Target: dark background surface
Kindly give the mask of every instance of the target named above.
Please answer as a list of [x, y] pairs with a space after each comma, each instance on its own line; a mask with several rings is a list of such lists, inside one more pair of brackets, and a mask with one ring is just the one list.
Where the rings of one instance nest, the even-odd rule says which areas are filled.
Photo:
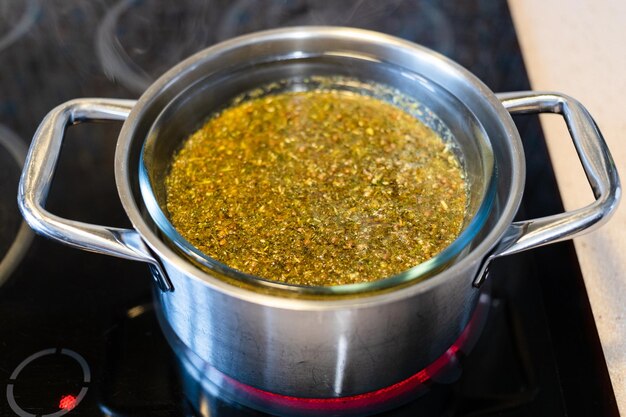
[[[507, 6], [505, 1], [370, 1], [316, 2], [292, 0], [254, 1], [130, 1], [26, 0], [0, 3], [0, 123], [17, 133], [27, 145], [44, 115], [57, 104], [80, 96], [136, 98], [150, 81], [186, 56], [206, 46], [238, 34], [271, 27], [301, 24], [332, 24], [363, 27], [397, 35], [439, 51], [469, 69], [496, 92], [530, 88]], [[0, 291], [0, 416], [13, 415], [6, 402], [6, 388], [12, 371], [26, 356], [46, 348], [68, 348], [80, 353], [88, 361], [93, 375], [86, 398], [68, 415], [183, 415], [190, 412], [179, 385], [175, 364], [150, 311], [151, 279], [144, 265], [79, 251], [37, 237], [19, 268]], [[493, 276], [494, 305], [487, 327], [473, 354], [467, 358], [462, 379], [451, 386], [432, 387], [432, 394], [390, 415], [617, 416], [617, 410], [573, 246], [563, 243], [495, 262]], [[48, 203], [49, 211], [69, 218], [114, 226], [130, 226], [117, 197], [113, 175], [113, 159], [118, 125], [80, 125], [69, 130]], [[19, 405], [36, 415], [54, 412], [62, 395], [80, 390], [80, 370], [69, 360], [52, 356], [26, 369], [14, 386]], [[528, 175], [521, 217], [528, 218], [563, 211], [540, 129], [535, 117], [516, 119], [527, 155]], [[213, 415], [256, 415], [212, 400]], [[16, 186], [3, 186], [3, 204], [14, 206]], [[128, 311], [140, 305], [147, 309], [134, 320], [128, 318]]]

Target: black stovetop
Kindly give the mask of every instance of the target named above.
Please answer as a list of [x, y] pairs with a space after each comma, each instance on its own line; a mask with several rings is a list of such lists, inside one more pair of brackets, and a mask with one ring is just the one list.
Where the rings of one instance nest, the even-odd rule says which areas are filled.
[[[505, 1], [367, 1], [317, 2], [298, 0], [177, 1], [133, 0], [109, 1], [49, 0], [0, 3], [0, 124], [11, 129], [27, 143], [46, 112], [67, 99], [88, 96], [136, 98], [150, 81], [188, 54], [220, 40], [257, 29], [296, 24], [338, 24], [384, 31], [438, 50], [468, 68], [495, 91], [528, 89], [529, 85], [508, 9]], [[61, 415], [92, 416], [196, 416], [183, 389], [184, 378], [157, 324], [151, 302], [152, 281], [145, 265], [78, 251], [37, 237], [19, 267], [0, 288], [0, 416], [12, 416], [16, 404], [30, 416]], [[495, 261], [492, 276], [492, 299], [485, 328], [472, 353], [462, 359], [463, 373], [455, 383], [430, 383], [428, 394], [386, 416], [615, 416], [619, 415], [574, 249], [568, 242]], [[113, 176], [113, 156], [118, 125], [86, 125], [70, 129], [48, 201], [49, 211], [73, 219], [124, 227], [130, 226], [118, 201]], [[527, 152], [528, 178], [520, 218], [536, 217], [563, 210], [539, 125], [534, 117], [516, 119]], [[210, 397], [206, 403], [212, 416], [251, 416], [260, 414]], [[5, 206], [15, 204], [14, 186], [5, 184], [1, 188]]]

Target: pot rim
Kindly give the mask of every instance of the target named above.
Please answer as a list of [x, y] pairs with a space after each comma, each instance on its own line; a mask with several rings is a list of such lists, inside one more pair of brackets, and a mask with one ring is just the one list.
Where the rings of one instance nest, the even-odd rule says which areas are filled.
[[[520, 138], [510, 115], [493, 93], [476, 77], [457, 63], [427, 48], [389, 35], [367, 30], [343, 27], [317, 26], [302, 26], [268, 30], [245, 35], [225, 41], [198, 52], [174, 66], [153, 83], [141, 96], [123, 125], [119, 136], [115, 158], [115, 177], [121, 202], [132, 224], [152, 250], [186, 276], [198, 280], [224, 294], [269, 306], [296, 309], [321, 309], [386, 303], [418, 293], [427, 291], [459, 274], [462, 270], [480, 262], [496, 244], [509, 226], [521, 200], [525, 176], [524, 156]], [[130, 181], [129, 162], [130, 149], [137, 127], [148, 105], [169, 85], [175, 82], [182, 72], [189, 71], [209, 56], [216, 56], [243, 46], [282, 39], [299, 40], [313, 37], [342, 38], [348, 40], [356, 39], [406, 51], [415, 51], [432, 58], [432, 64], [437, 66], [443, 71], [452, 71], [479, 92], [498, 117], [506, 134], [511, 152], [512, 173], [510, 194], [493, 228], [473, 250], [439, 273], [407, 286], [396, 287], [382, 293], [372, 292], [353, 293], [347, 296], [329, 294], [323, 299], [300, 298], [298, 293], [283, 291], [275, 293], [264, 293], [230, 284], [197, 267], [165, 243], [143, 218], [135, 198], [143, 198], [133, 194]], [[468, 279], [469, 286], [473, 279]]]

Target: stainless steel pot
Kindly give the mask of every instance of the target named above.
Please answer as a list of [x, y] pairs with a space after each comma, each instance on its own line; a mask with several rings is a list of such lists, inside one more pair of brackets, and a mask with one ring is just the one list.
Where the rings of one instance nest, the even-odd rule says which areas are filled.
[[[63, 104], [51, 111], [35, 134], [20, 184], [18, 200], [25, 219], [37, 232], [78, 248], [149, 263], [157, 285], [155, 299], [164, 331], [181, 357], [189, 359], [200, 371], [212, 369], [249, 386], [285, 396], [323, 398], [352, 396], [377, 390], [407, 379], [439, 357], [461, 335], [475, 307], [491, 259], [580, 235], [603, 224], [618, 205], [620, 187], [616, 169], [601, 135], [591, 116], [576, 100], [557, 93], [524, 92], [495, 95], [466, 69], [428, 49], [387, 35], [355, 29], [324, 27], [299, 27], [255, 33], [218, 44], [187, 59], [162, 76], [136, 101], [104, 99], [78, 99]], [[333, 293], [268, 287], [244, 280], [189, 257], [177, 246], [174, 238], [150, 215], [149, 202], [142, 195], [139, 175], [144, 143], [160, 133], [158, 121], [169, 114], [179, 117], [184, 126], [185, 102], [214, 94], [207, 86], [227, 83], [241, 71], [258, 68], [260, 80], [273, 73], [274, 65], [287, 61], [296, 63], [311, 59], [331, 60], [337, 59], [364, 62], [371, 68], [392, 66], [408, 77], [415, 75], [439, 86], [470, 110], [490, 141], [495, 165], [492, 202], [480, 227], [465, 244], [458, 257], [433, 269], [428, 279], [393, 280], [373, 292], [361, 287]], [[66, 126], [93, 120], [124, 120], [115, 158], [115, 173], [120, 198], [134, 229], [122, 229], [82, 223], [62, 218], [47, 212], [44, 206]], [[544, 218], [513, 222], [523, 191], [525, 167], [521, 141], [509, 113], [540, 113], [558, 113], [564, 117], [596, 199], [590, 206]], [[244, 86], [256, 83], [255, 73], [238, 81]], [[292, 74], [303, 66], [289, 66]]]

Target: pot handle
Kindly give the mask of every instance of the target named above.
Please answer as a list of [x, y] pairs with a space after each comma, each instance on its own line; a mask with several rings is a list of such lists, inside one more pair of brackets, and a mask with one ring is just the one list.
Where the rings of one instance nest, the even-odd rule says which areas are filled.
[[474, 282], [474, 286], [479, 287], [488, 275], [489, 264], [493, 259], [551, 243], [566, 240], [594, 230], [607, 221], [618, 205], [621, 193], [621, 187], [616, 167], [601, 133], [588, 111], [575, 99], [558, 93], [550, 92], [529, 92], [497, 93], [504, 107], [513, 114], [556, 113], [563, 116], [567, 126], [595, 198], [594, 202], [587, 206], [575, 210], [536, 219], [513, 222], [498, 244], [485, 259]]
[[44, 207], [60, 152], [66, 128], [79, 123], [93, 121], [125, 121], [136, 101], [132, 100], [86, 98], [68, 101], [53, 109], [42, 121], [33, 138], [20, 180], [18, 192], [18, 204], [26, 221], [37, 233], [56, 240], [67, 245], [85, 250], [148, 263], [156, 282], [163, 291], [174, 290], [160, 262], [145, 243], [136, 230], [102, 226], [66, 219], [50, 213]]

